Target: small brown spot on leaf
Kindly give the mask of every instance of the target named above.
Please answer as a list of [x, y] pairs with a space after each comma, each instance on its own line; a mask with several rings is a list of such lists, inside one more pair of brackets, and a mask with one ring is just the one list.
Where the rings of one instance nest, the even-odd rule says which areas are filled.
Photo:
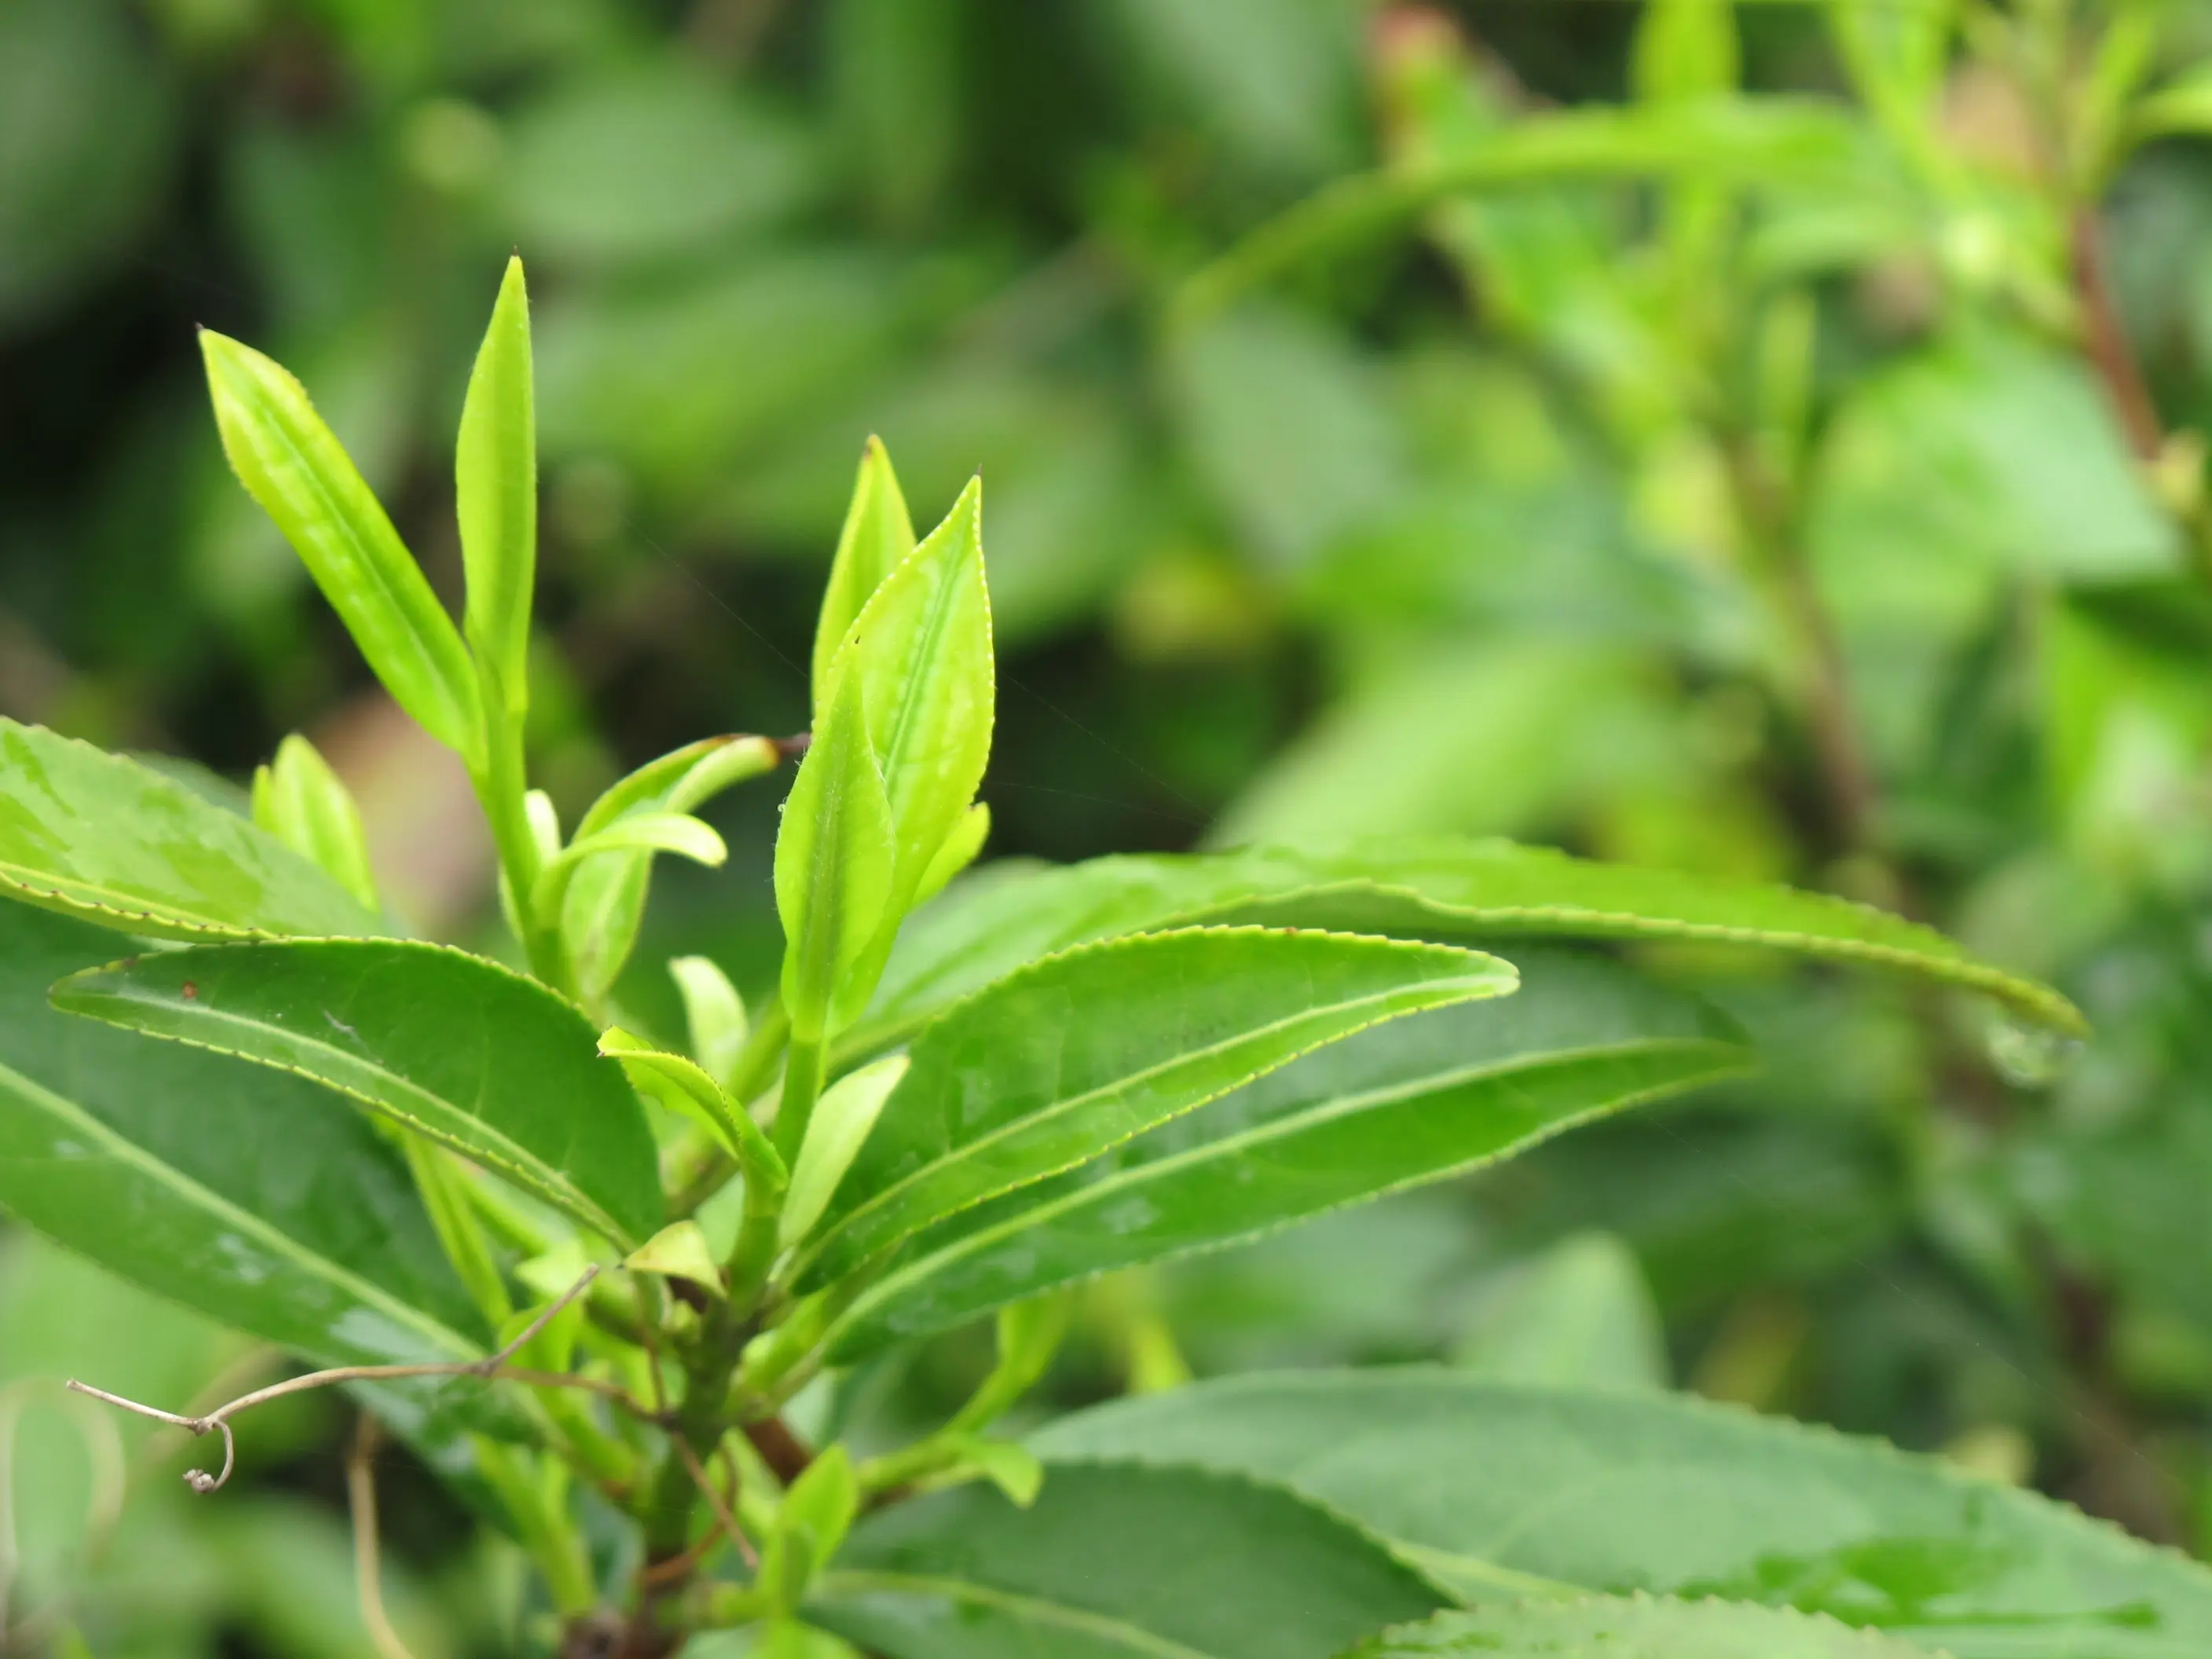
[[191, 981], [185, 981], [181, 987], [181, 995], [185, 1001], [196, 1000], [198, 994], [198, 988], [196, 983]]

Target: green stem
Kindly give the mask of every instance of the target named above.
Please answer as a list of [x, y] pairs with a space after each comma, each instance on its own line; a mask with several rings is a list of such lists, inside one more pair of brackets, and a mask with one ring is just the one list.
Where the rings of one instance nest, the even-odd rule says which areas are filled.
[[480, 690], [484, 703], [483, 755], [471, 770], [471, 780], [491, 830], [501, 872], [507, 888], [518, 933], [533, 975], [563, 992], [573, 992], [573, 976], [556, 927], [550, 931], [541, 927], [532, 901], [543, 864], [525, 801], [528, 787], [521, 720], [506, 710], [499, 691], [489, 676], [480, 674]]
[[804, 1041], [793, 1035], [787, 1054], [781, 1097], [773, 1129], [774, 1145], [788, 1166], [795, 1168], [816, 1102], [819, 1097], [825, 1070], [825, 1045], [819, 1037]]
[[507, 1511], [526, 1550], [545, 1580], [557, 1612], [563, 1619], [580, 1617], [597, 1606], [598, 1594], [586, 1545], [564, 1510], [539, 1483], [524, 1453], [479, 1436], [471, 1437], [477, 1464]]

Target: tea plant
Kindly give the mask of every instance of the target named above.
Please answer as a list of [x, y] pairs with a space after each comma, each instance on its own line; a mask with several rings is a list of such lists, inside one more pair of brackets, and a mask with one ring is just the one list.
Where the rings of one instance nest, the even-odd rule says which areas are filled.
[[[220, 1491], [253, 1407], [312, 1387], [342, 1386], [526, 1552], [536, 1571], [531, 1639], [568, 1654], [670, 1655], [700, 1632], [748, 1626], [772, 1655], [1285, 1656], [1605, 1650], [1657, 1656], [2180, 1655], [2212, 1642], [2212, 1575], [2041, 1500], [1875, 1447], [1678, 1400], [1511, 1387], [1421, 1370], [1233, 1379], [1104, 1406], [1017, 1441], [991, 1431], [1043, 1374], [1066, 1327], [1068, 1287], [1108, 1271], [1218, 1246], [1506, 1158], [1581, 1122], [1745, 1072], [1755, 1057], [1726, 1016], [1617, 957], [1562, 951], [1565, 941], [1683, 941], [1764, 948], [1978, 992], [2061, 1037], [2082, 1031], [2071, 1004], [1905, 920], [1827, 896], [1585, 862], [1504, 842], [1379, 842], [1325, 855], [1256, 849], [963, 874], [981, 849], [995, 684], [978, 482], [921, 538], [881, 447], [865, 453], [816, 635], [810, 735], [706, 738], [631, 773], [566, 830], [525, 764], [537, 489], [529, 321], [520, 264], [510, 266], [467, 392], [455, 468], [467, 601], [458, 629], [297, 381], [246, 345], [203, 336], [217, 421], [239, 478], [282, 527], [392, 698], [465, 762], [495, 839], [515, 966], [410, 936], [379, 899], [355, 803], [305, 739], [288, 738], [243, 803], [149, 764], [9, 722], [0, 736], [0, 1202], [73, 1251], [322, 1368], [197, 1412], [80, 1389], [222, 1443], [194, 1489]], [[796, 759], [773, 864], [786, 947], [779, 994], [750, 1010], [711, 961], [672, 960], [684, 1030], [659, 1032], [617, 1005], [658, 855], [720, 865], [726, 849], [699, 810]], [[991, 1315], [998, 1362], [965, 1406], [908, 1444], [863, 1455], [838, 1431], [842, 1379], [895, 1345]], [[375, 1597], [374, 1495], [362, 1460], [352, 1481], [370, 1627], [395, 1646]]]

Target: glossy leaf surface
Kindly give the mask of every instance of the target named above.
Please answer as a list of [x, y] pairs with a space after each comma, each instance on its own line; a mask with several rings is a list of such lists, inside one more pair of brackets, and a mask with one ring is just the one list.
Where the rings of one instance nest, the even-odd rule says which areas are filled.
[[833, 673], [854, 678], [866, 711], [866, 726], [884, 784], [894, 844], [893, 879], [884, 918], [853, 985], [841, 991], [842, 1019], [866, 1005], [901, 918], [912, 905], [942, 849], [960, 833], [988, 760], [994, 712], [995, 674], [981, 529], [981, 479], [971, 481], [945, 520], [879, 586], [862, 610], [833, 663]]
[[1481, 1602], [1571, 1589], [1749, 1600], [1822, 1613], [1966, 1659], [2173, 1659], [2212, 1646], [2212, 1571], [2048, 1500], [1870, 1443], [1678, 1396], [1541, 1390], [1416, 1370], [1248, 1376], [1108, 1406], [1054, 1425], [1030, 1443], [1052, 1462], [1134, 1455], [1279, 1480], [1401, 1542], [1431, 1575]]
[[1443, 1613], [1417, 1626], [1400, 1629], [1355, 1650], [1346, 1659], [1463, 1659], [1471, 1655], [1492, 1659], [1577, 1659], [1601, 1654], [1605, 1659], [1926, 1659], [1935, 1650], [1792, 1610], [1711, 1600], [1695, 1601], [1640, 1596], [1532, 1602]]
[[812, 688], [817, 708], [826, 700], [830, 664], [853, 623], [885, 577], [915, 550], [916, 539], [906, 504], [881, 439], [871, 436], [865, 446], [850, 505], [842, 530], [819, 615], [812, 658]]
[[468, 642], [512, 714], [526, 708], [530, 623], [535, 582], [537, 525], [536, 437], [529, 307], [521, 260], [516, 256], [507, 264], [488, 329], [473, 368], [462, 413], [456, 457], [457, 508], [467, 586], [464, 624]]
[[1588, 1118], [1740, 1073], [1753, 1063], [1741, 1034], [1722, 1018], [1605, 963], [1545, 954], [1522, 963], [1522, 988], [1514, 996], [1440, 1009], [1347, 1037], [1064, 1174], [957, 1214], [920, 1235], [848, 1314], [840, 1352], [856, 1355], [887, 1340], [946, 1327], [1025, 1295], [1122, 1267], [1222, 1245], [1380, 1194], [1498, 1160]]
[[230, 1054], [314, 1080], [478, 1162], [627, 1249], [657, 1230], [661, 1206], [654, 1144], [638, 1103], [617, 1072], [597, 1056], [595, 1033], [574, 1009], [534, 981], [459, 951], [424, 944], [377, 941], [293, 941], [201, 947], [143, 957], [75, 975], [55, 988], [52, 1000], [63, 1010]]
[[137, 1285], [324, 1364], [434, 1362], [474, 1357], [482, 1334], [477, 1317], [445, 1259], [399, 1156], [363, 1118], [308, 1081], [67, 1017], [47, 1006], [50, 984], [113, 954], [112, 933], [23, 905], [0, 904], [0, 1208]]
[[905, 1054], [886, 1056], [844, 1076], [822, 1095], [810, 1120], [809, 1130], [792, 1173], [788, 1196], [780, 1219], [779, 1245], [787, 1249], [803, 1241], [823, 1214], [859, 1151], [870, 1134], [886, 1100], [906, 1074], [909, 1063]]
[[1066, 1464], [1050, 1469], [1035, 1505], [1020, 1510], [995, 1491], [975, 1486], [897, 1506], [859, 1526], [806, 1610], [808, 1618], [890, 1659], [1324, 1659], [1376, 1629], [1432, 1612], [1442, 1600], [1431, 1587], [1355, 1527], [1283, 1490], [1192, 1469]]
[[1510, 966], [1474, 951], [1351, 935], [1247, 928], [1194, 930], [1096, 945], [1040, 962], [952, 1011], [913, 1044], [910, 1067], [833, 1200], [811, 1283], [836, 1277], [931, 1222], [1075, 1165], [1327, 1044], [1397, 1016], [1510, 993], [1517, 981]]
[[830, 1022], [832, 995], [868, 951], [890, 904], [895, 876], [890, 810], [869, 732], [858, 675], [835, 675], [827, 709], [818, 713], [813, 738], [784, 807], [775, 848], [775, 884], [778, 912], [787, 940], [781, 985], [795, 1037], [817, 1042]]
[[40, 728], [0, 720], [0, 894], [130, 933], [184, 939], [277, 934], [374, 934], [386, 929], [339, 882], [266, 831], [153, 769]]
[[1686, 939], [1754, 946], [1914, 975], [1984, 992], [2030, 1018], [2069, 1033], [2083, 1029], [2080, 1012], [2050, 988], [1977, 960], [1944, 935], [1883, 911], [1819, 894], [1588, 861], [1507, 842], [1435, 840], [1370, 843], [1329, 856], [1262, 848], [1216, 855], [1112, 857], [1067, 866], [1029, 866], [982, 877], [915, 922], [887, 971], [877, 1005], [854, 1043], [890, 1042], [945, 1002], [1006, 975], [1024, 962], [1091, 939], [1201, 922], [1253, 921], [1479, 940], [1538, 936], [1588, 939]]
[[200, 337], [210, 392], [225, 452], [242, 484], [285, 534], [382, 684], [408, 714], [446, 745], [466, 755], [475, 748], [477, 702], [473, 670], [461, 637], [369, 488], [294, 377], [269, 357], [221, 334], [203, 329]]

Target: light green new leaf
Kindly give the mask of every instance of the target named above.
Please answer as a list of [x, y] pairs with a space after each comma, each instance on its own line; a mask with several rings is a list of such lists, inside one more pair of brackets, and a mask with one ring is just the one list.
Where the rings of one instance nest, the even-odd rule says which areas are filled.
[[683, 1002], [690, 1042], [702, 1068], [719, 1085], [727, 1087], [750, 1030], [743, 999], [717, 963], [702, 956], [672, 957], [667, 965]]
[[2024, 1017], [2069, 1034], [2087, 1029], [2078, 1009], [2051, 988], [1979, 961], [1936, 932], [1863, 904], [1778, 887], [1587, 861], [1504, 841], [1415, 840], [1367, 843], [1330, 855], [1260, 848], [1215, 855], [1111, 857], [1065, 867], [1035, 866], [984, 873], [915, 921], [887, 972], [872, 1015], [849, 1039], [854, 1051], [900, 1041], [937, 1009], [1036, 958], [1086, 940], [1196, 923], [1249, 922], [1350, 928], [1408, 936], [1489, 941], [1522, 937], [1691, 939], [1755, 947], [1877, 968], [1964, 987], [1992, 996]]
[[[781, 757], [775, 743], [766, 738], [724, 736], [690, 744], [636, 769], [599, 797], [577, 826], [577, 840], [584, 842], [629, 817], [693, 812], [726, 787], [774, 769]], [[653, 852], [645, 851], [599, 854], [579, 866], [569, 880], [561, 914], [562, 929], [584, 994], [594, 1000], [606, 993], [633, 952], [649, 889]]]
[[464, 625], [469, 644], [512, 715], [520, 715], [527, 706], [527, 663], [536, 561], [537, 485], [532, 349], [528, 301], [520, 256], [510, 259], [471, 376], [461, 418], [456, 458], [457, 509], [466, 579]]
[[625, 1249], [656, 1231], [662, 1210], [655, 1148], [638, 1101], [596, 1054], [593, 1030], [572, 1007], [543, 987], [495, 964], [447, 947], [411, 942], [335, 940], [212, 945], [150, 955], [74, 975], [54, 988], [53, 1002], [63, 1010], [225, 1053], [308, 1078], [477, 1161]]
[[1733, 92], [1739, 85], [1741, 50], [1731, 0], [1650, 0], [1638, 27], [1632, 51], [1632, 78], [1639, 98], [1652, 104], [1679, 103]]
[[321, 1364], [462, 1362], [482, 1355], [483, 1324], [447, 1261], [401, 1158], [370, 1124], [306, 1080], [70, 1018], [48, 1006], [50, 984], [113, 955], [114, 935], [80, 921], [22, 905], [0, 904], [0, 1209], [133, 1284]]
[[816, 708], [826, 706], [830, 664], [854, 621], [885, 577], [915, 550], [916, 538], [887, 453], [880, 439], [872, 436], [866, 441], [819, 614], [813, 652], [811, 682]]
[[995, 696], [991, 623], [981, 537], [981, 480], [965, 489], [944, 521], [881, 583], [855, 620], [833, 664], [833, 675], [854, 678], [886, 795], [894, 842], [893, 878], [877, 938], [839, 992], [838, 1024], [864, 1007], [902, 920], [946, 844], [958, 836], [988, 760]]
[[1511, 966], [1475, 951], [1352, 935], [1255, 928], [1194, 929], [1088, 946], [1036, 963], [951, 1011], [913, 1043], [909, 1070], [839, 1188], [801, 1288], [811, 1288], [852, 1270], [929, 1223], [1073, 1167], [1322, 1047], [1401, 1015], [1510, 994], [1517, 981]]
[[725, 1289], [721, 1273], [702, 1230], [696, 1221], [686, 1218], [669, 1225], [623, 1260], [624, 1270], [683, 1279], [720, 1296]]
[[1239, 1377], [1111, 1405], [1055, 1423], [1030, 1442], [1048, 1464], [1046, 1488], [1098, 1457], [1139, 1456], [1279, 1480], [1376, 1530], [1469, 1601], [1635, 1591], [1786, 1604], [1962, 1659], [2174, 1659], [2212, 1650], [2212, 1570], [2033, 1494], [1967, 1475], [1946, 1462], [1680, 1395], [1531, 1389], [1416, 1369]]
[[0, 895], [139, 936], [189, 939], [291, 934], [376, 934], [386, 929], [340, 882], [270, 834], [161, 772], [40, 728], [0, 719]]
[[617, 1059], [633, 1082], [675, 1109], [702, 1124], [732, 1156], [739, 1159], [751, 1177], [781, 1192], [788, 1179], [783, 1162], [740, 1103], [734, 1102], [702, 1067], [684, 1056], [662, 1051], [619, 1028], [610, 1028], [599, 1037], [599, 1053]]
[[804, 1240], [826, 1210], [857, 1153], [874, 1127], [884, 1103], [909, 1069], [908, 1056], [895, 1054], [841, 1077], [817, 1102], [790, 1182], [790, 1189], [780, 1219], [779, 1248], [789, 1249]]
[[926, 870], [912, 901], [917, 908], [934, 897], [969, 866], [980, 854], [990, 832], [991, 815], [988, 804], [978, 802], [971, 805], [957, 823]]
[[787, 940], [781, 983], [795, 1041], [818, 1042], [830, 1023], [832, 998], [869, 950], [890, 903], [895, 874], [890, 812], [882, 774], [870, 738], [859, 674], [841, 670], [834, 675], [827, 708], [817, 716], [813, 738], [784, 807], [775, 848], [775, 884], [778, 912]]
[[1928, 1659], [1932, 1650], [1844, 1626], [1834, 1620], [1751, 1604], [1717, 1601], [1689, 1601], [1638, 1595], [1565, 1601], [1534, 1601], [1441, 1614], [1420, 1625], [1396, 1629], [1346, 1654], [1347, 1659], [1564, 1659], [1602, 1653], [1606, 1659]]
[[[889, 1341], [952, 1326], [1006, 1303], [1104, 1272], [1250, 1238], [1348, 1204], [1496, 1162], [1581, 1121], [1744, 1072], [1753, 1059], [1739, 1031], [1711, 1011], [1607, 963], [1542, 952], [1521, 962], [1522, 986], [1513, 997], [1440, 1009], [1346, 1038], [1061, 1175], [958, 1213], [920, 1234], [848, 1312], [834, 1341], [840, 1358], [858, 1357]], [[916, 1042], [917, 1067], [937, 1030]]]
[[210, 330], [199, 336], [225, 454], [244, 486], [285, 534], [384, 686], [407, 713], [442, 743], [465, 756], [476, 752], [477, 701], [474, 672], [462, 639], [375, 498], [295, 379], [267, 356]]
[[1367, 1533], [1288, 1491], [1190, 1468], [1066, 1463], [1050, 1468], [1035, 1504], [1024, 1510], [990, 1488], [970, 1486], [900, 1504], [862, 1522], [809, 1602], [805, 1616], [886, 1659], [1327, 1659], [1381, 1628], [1433, 1613], [1443, 1599]]
[[252, 789], [254, 823], [335, 878], [365, 909], [374, 914], [380, 905], [367, 849], [365, 831], [358, 806], [345, 786], [308, 739], [294, 733], [282, 740], [273, 763], [257, 768]]

